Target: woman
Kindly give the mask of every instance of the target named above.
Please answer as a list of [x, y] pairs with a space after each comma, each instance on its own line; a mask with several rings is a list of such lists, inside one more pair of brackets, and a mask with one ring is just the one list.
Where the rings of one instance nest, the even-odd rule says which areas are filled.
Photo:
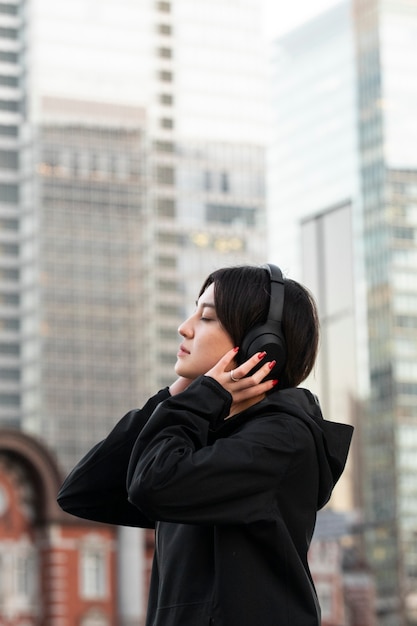
[[182, 339], [175, 368], [178, 377], [171, 387], [160, 391], [139, 410], [129, 411], [103, 442], [97, 444], [73, 470], [62, 486], [57, 500], [63, 509], [75, 515], [108, 523], [156, 528], [156, 542], [146, 626], [319, 626], [320, 612], [307, 561], [307, 553], [315, 524], [317, 510], [327, 502], [344, 466], [353, 430], [350, 426], [324, 421], [316, 398], [308, 391], [297, 387], [313, 369], [318, 343], [318, 322], [315, 304], [308, 291], [293, 280], [283, 279], [279, 267], [243, 267], [220, 269], [209, 276], [202, 287], [195, 311], [178, 329]]

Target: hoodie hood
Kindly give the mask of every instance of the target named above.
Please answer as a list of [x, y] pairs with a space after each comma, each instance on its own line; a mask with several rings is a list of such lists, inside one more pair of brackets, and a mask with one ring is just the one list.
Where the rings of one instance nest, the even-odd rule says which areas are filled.
[[[317, 509], [322, 508], [329, 500], [333, 489], [344, 470], [354, 429], [351, 425], [324, 420], [317, 397], [305, 388], [287, 388], [268, 395], [265, 399], [244, 412], [245, 420], [249, 417], [254, 418], [264, 416], [266, 412], [289, 415], [304, 422], [308, 426], [315, 443], [320, 475]], [[239, 414], [235, 419], [239, 419]], [[234, 421], [233, 417], [230, 422]]]

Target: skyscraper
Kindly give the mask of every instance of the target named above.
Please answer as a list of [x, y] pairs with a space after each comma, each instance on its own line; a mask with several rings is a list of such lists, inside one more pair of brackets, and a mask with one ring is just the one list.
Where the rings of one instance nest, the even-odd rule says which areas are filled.
[[19, 87], [20, 77], [20, 46], [19, 37], [20, 29], [19, 4], [14, 2], [0, 4], [0, 373], [0, 419], [3, 424], [14, 426], [19, 424], [21, 415], [20, 404], [20, 337], [19, 246], [19, 128], [21, 119], [22, 93]]
[[[416, 417], [417, 405], [415, 364], [417, 353], [416, 315], [417, 273], [415, 223], [417, 160], [413, 148], [417, 126], [415, 107], [417, 95], [416, 76], [417, 2], [404, 0], [344, 2], [276, 43], [274, 67], [274, 137], [270, 163], [270, 241], [272, 251], [283, 250], [288, 254], [290, 272], [307, 277], [317, 293], [323, 320], [323, 357], [317, 385], [326, 384], [327, 414], [330, 419], [342, 419], [359, 413], [357, 436], [361, 439], [360, 470], [361, 499], [366, 558], [372, 567], [377, 581], [379, 624], [394, 626], [416, 623], [416, 548], [415, 544], [417, 495], [416, 480]], [[326, 258], [333, 261], [321, 271]]]

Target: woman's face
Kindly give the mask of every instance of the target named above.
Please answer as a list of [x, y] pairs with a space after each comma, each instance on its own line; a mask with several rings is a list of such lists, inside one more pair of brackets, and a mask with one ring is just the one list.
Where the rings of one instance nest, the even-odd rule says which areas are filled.
[[234, 347], [232, 340], [217, 318], [214, 300], [214, 284], [213, 282], [199, 298], [195, 312], [179, 326], [178, 332], [184, 339], [178, 351], [175, 370], [178, 375], [186, 378], [193, 379], [205, 373], [213, 367], [226, 352]]

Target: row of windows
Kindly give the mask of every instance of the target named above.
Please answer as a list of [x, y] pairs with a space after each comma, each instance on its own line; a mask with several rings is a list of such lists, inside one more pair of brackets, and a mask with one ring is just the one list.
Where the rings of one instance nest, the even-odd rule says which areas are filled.
[[[18, 306], [20, 299], [19, 294], [15, 293], [0, 293], [0, 305]], [[17, 270], [0, 269], [0, 280], [3, 278], [10, 279], [8, 272], [16, 272], [17, 277], [19, 275], [19, 271]], [[16, 277], [12, 274], [13, 280]], [[3, 274], [6, 273], [6, 275]]]
[[[36, 570], [37, 566], [35, 552], [32, 547], [23, 548], [18, 545], [12, 547], [8, 544], [0, 544], [0, 605], [7, 599], [14, 598], [16, 606], [24, 606], [35, 601], [37, 574]], [[81, 564], [80, 593], [82, 597], [91, 599], [106, 597], [109, 591], [107, 561], [105, 552], [101, 549], [86, 549], [81, 554]]]
[[406, 328], [417, 329], [417, 314], [416, 316], [408, 315], [410, 316], [401, 315], [395, 317], [395, 326], [397, 327]]
[[20, 103], [16, 101], [12, 100], [0, 100], [0, 111], [17, 112], [20, 110]]
[[3, 330], [19, 330], [20, 328], [20, 323], [18, 319], [12, 318], [6, 319], [0, 318], [0, 331]]
[[18, 6], [12, 4], [0, 3], [0, 13], [11, 15], [17, 15], [18, 13]]
[[411, 383], [398, 383], [397, 386], [397, 390], [399, 394], [404, 395], [408, 395], [417, 396], [417, 383], [409, 382]]
[[3, 356], [19, 356], [20, 354], [20, 344], [16, 343], [0, 343], [0, 354]]
[[7, 394], [0, 393], [0, 406], [13, 407], [19, 407], [20, 405], [20, 395], [16, 394]]
[[170, 153], [170, 154], [175, 152], [175, 146], [174, 142], [170, 141], [157, 140], [154, 144], [154, 148], [156, 152]]
[[1, 50], [0, 53], [0, 61], [16, 64], [18, 63], [19, 58], [18, 54], [14, 52], [10, 52]]
[[9, 256], [17, 257], [19, 253], [19, 247], [17, 244], [13, 244], [4, 242], [0, 242], [0, 254], [2, 257]]
[[92, 173], [96, 175], [101, 174], [108, 176], [125, 179], [137, 178], [141, 173], [143, 169], [140, 161], [136, 156], [132, 156], [110, 153], [103, 150], [98, 153], [92, 152], [68, 152], [51, 150], [44, 153], [43, 161], [38, 166], [38, 170], [42, 175], [51, 176], [67, 176], [70, 174], [74, 176], [86, 176]]
[[[0, 136], [17, 137], [18, 135], [18, 127], [16, 126], [12, 126], [8, 125], [0, 124]], [[0, 55], [0, 61], [1, 59], [1, 53]]]
[[17, 29], [12, 28], [0, 27], [0, 37], [2, 37], [10, 39], [17, 39], [18, 35], [18, 33]]
[[20, 370], [16, 369], [4, 368], [0, 368], [0, 381], [10, 381], [19, 382], [20, 380]]

